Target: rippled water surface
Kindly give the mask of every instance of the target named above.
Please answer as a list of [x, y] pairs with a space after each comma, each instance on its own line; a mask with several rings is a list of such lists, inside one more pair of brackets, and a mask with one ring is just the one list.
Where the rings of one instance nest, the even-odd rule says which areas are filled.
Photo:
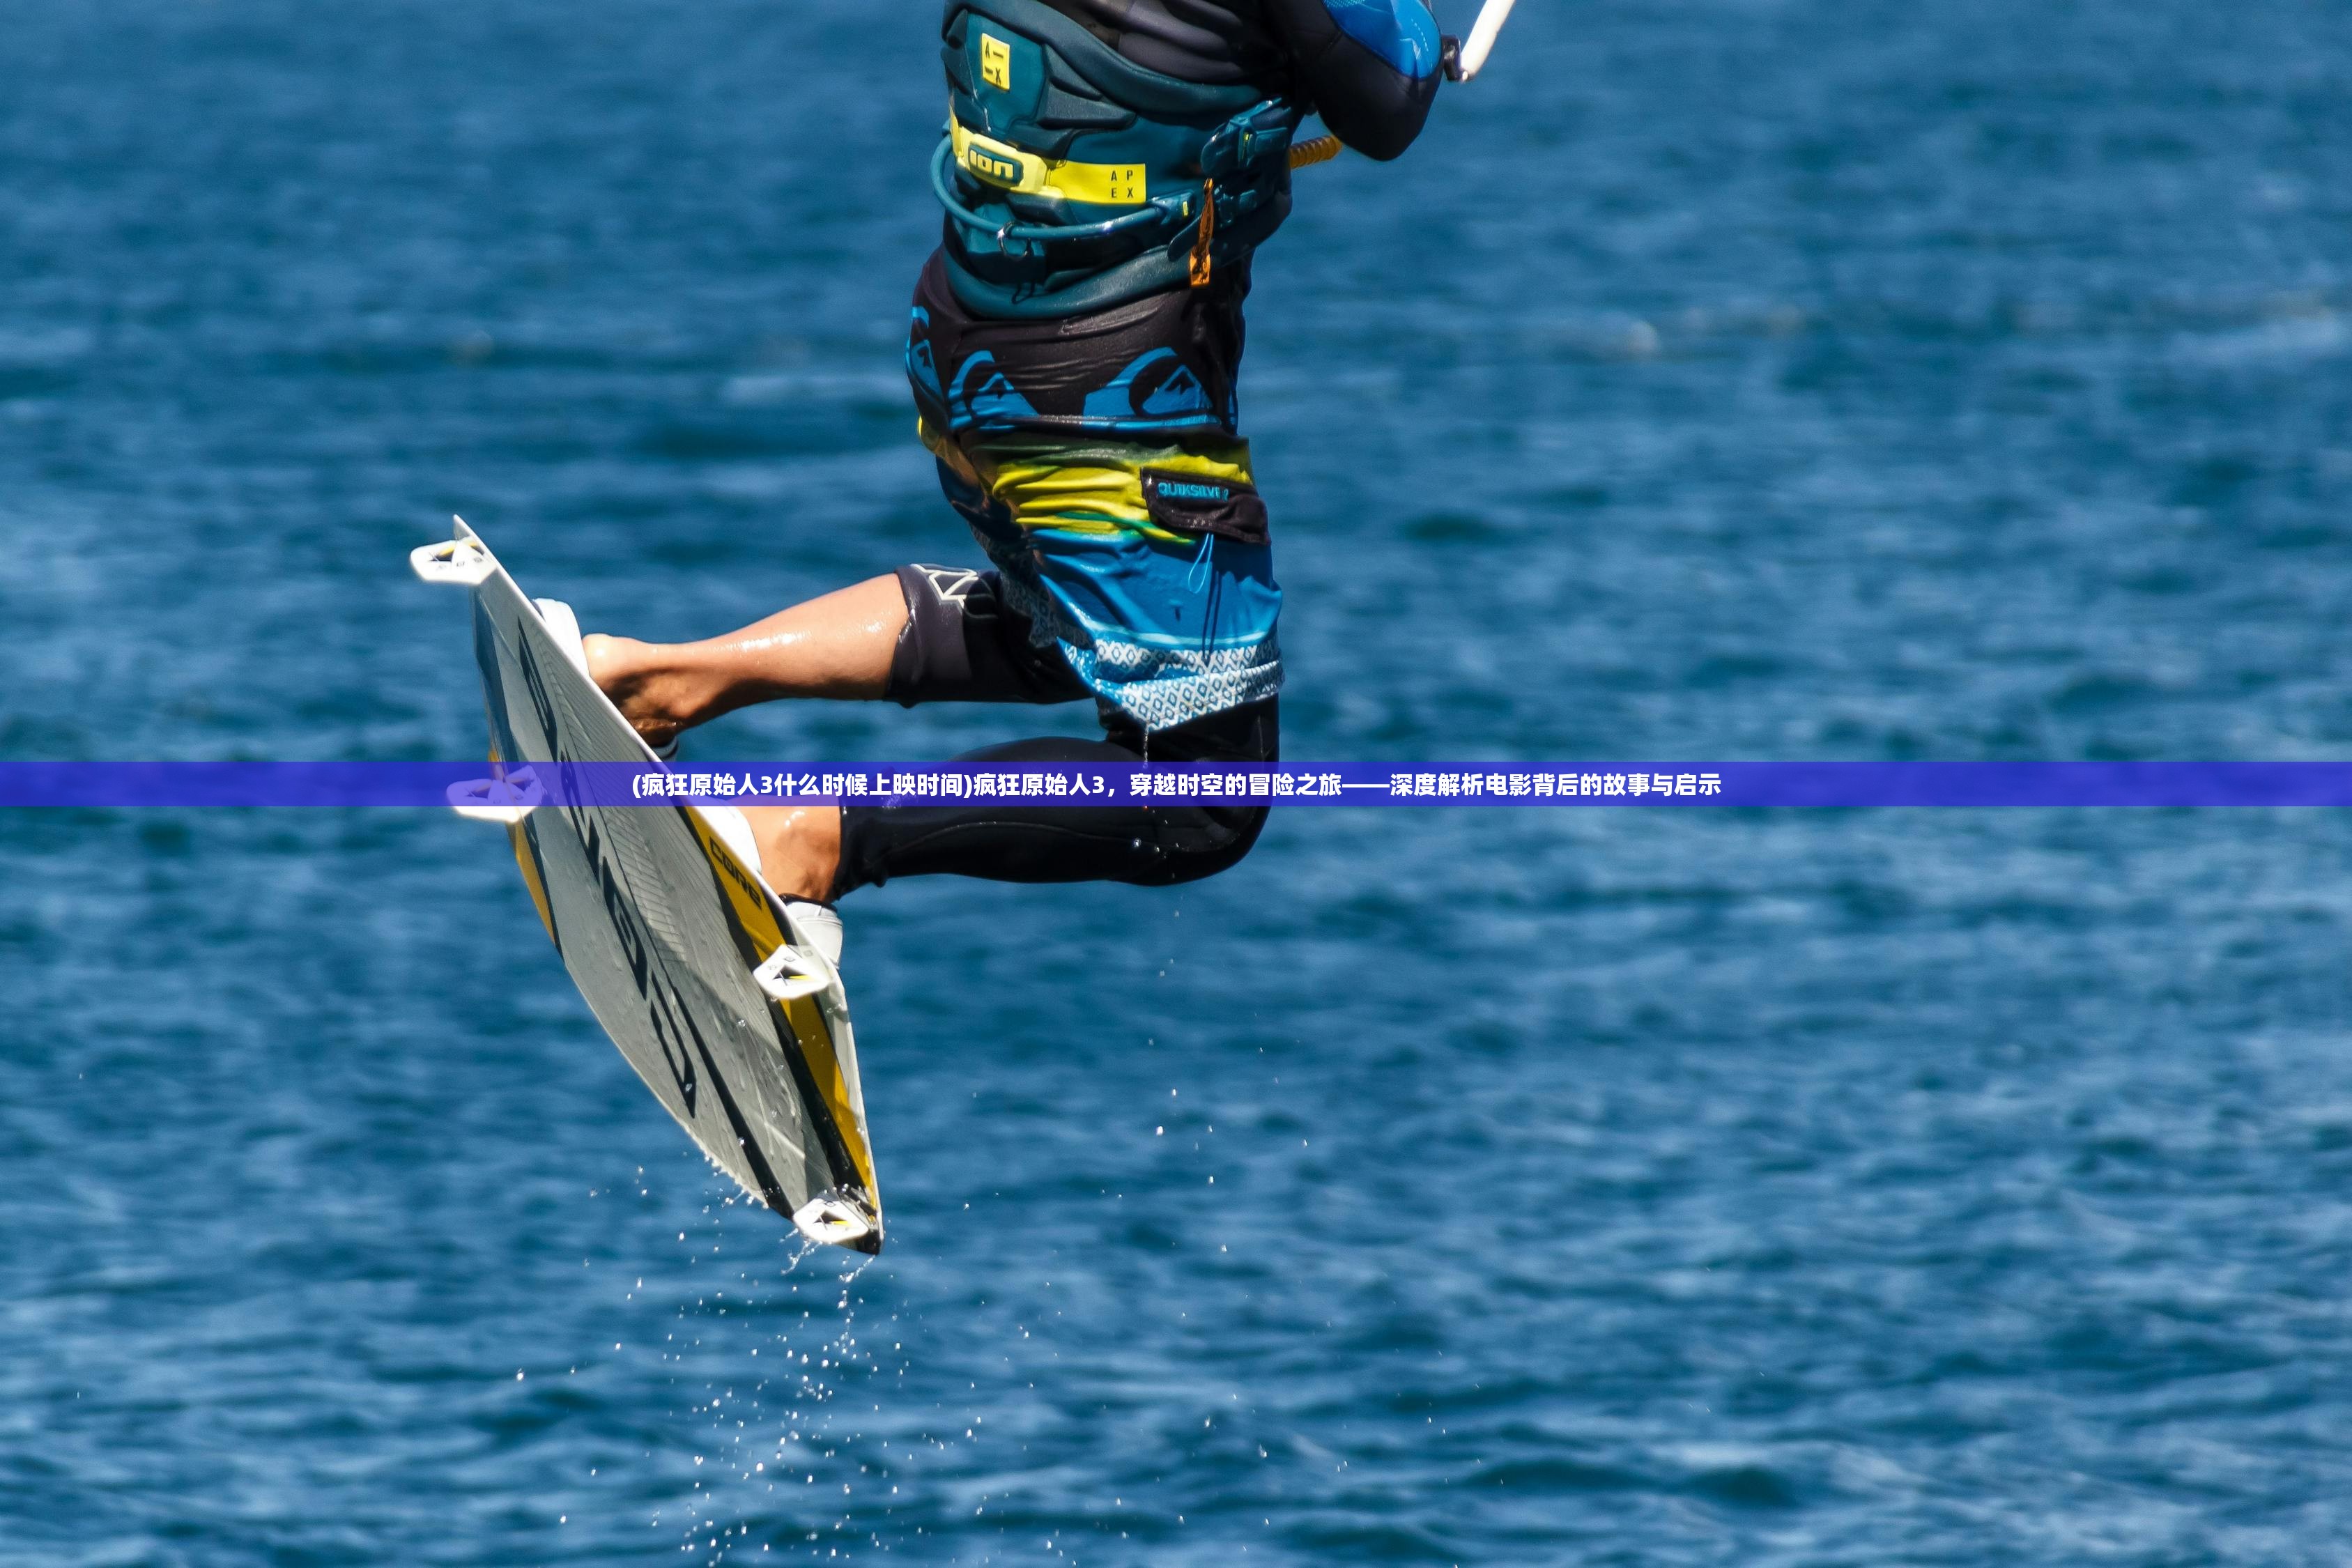
[[[859, 1558], [961, 1563], [2332, 1564], [2352, 1537], [2351, 829], [2326, 812], [1567, 813], [1423, 810], [1283, 816], [1237, 871], [1178, 893], [907, 881], [850, 900], [849, 975], [894, 1238], [862, 1269], [728, 1199], [575, 999], [494, 834], [424, 812], [0, 815], [0, 1560], [14, 1564], [453, 1564]], [[2295, 2], [1536, 1], [1407, 162], [1318, 170], [1261, 268], [1244, 396], [1288, 589], [1287, 753], [1329, 759], [2341, 757], [2352, 740], [2341, 666], [2352, 541], [2351, 16]], [[483, 742], [460, 613], [401, 561], [462, 510], [538, 591], [614, 629], [700, 635], [903, 560], [969, 558], [919, 452], [896, 363], [905, 299], [937, 225], [921, 172], [940, 113], [929, 0], [0, 1], [0, 757], [467, 757]], [[800, 707], [726, 720], [703, 755], [933, 755], [1087, 714]]]

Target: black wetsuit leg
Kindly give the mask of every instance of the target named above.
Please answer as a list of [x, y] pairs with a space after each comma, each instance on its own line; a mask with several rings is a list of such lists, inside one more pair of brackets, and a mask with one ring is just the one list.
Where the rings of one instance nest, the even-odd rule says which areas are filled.
[[[1156, 805], [1048, 806], [978, 801], [954, 805], [843, 806], [843, 852], [833, 897], [902, 876], [952, 874], [1017, 882], [1111, 880], [1146, 886], [1171, 886], [1213, 875], [1238, 862], [1253, 847], [1267, 816], [1265, 806]], [[911, 565], [898, 572], [911, 616], [896, 652], [888, 696], [908, 705], [937, 700], [1052, 702], [1090, 695], [1053, 647], [1031, 643], [1029, 622], [1002, 604], [994, 575]], [[983, 748], [957, 760], [981, 762], [1271, 762], [1278, 759], [1277, 700], [1269, 699], [1149, 734], [1122, 714], [1104, 710], [1105, 739], [1040, 738]]]

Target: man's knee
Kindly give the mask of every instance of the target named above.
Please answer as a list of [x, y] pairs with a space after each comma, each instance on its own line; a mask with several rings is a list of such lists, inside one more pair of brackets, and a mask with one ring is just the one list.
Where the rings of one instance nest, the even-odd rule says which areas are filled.
[[895, 647], [886, 697], [908, 707], [929, 701], [1060, 702], [1089, 694], [1055, 647], [1034, 645], [1031, 620], [1005, 605], [998, 574], [912, 563], [897, 569], [909, 616]]
[[[1199, 880], [1228, 869], [1247, 856], [1257, 841], [1269, 814], [1266, 806], [1202, 806], [1156, 813], [1166, 822], [1161, 839], [1162, 855], [1151, 885], [1174, 885]], [[1154, 762], [1262, 764], [1278, 760], [1278, 700], [1268, 699], [1211, 715], [1127, 742]]]
[[1190, 823], [1167, 837], [1162, 845], [1162, 858], [1148, 885], [1172, 886], [1201, 880], [1231, 868], [1247, 856], [1257, 841], [1268, 815], [1268, 807], [1198, 808], [1197, 816], [1204, 821]]
[[1101, 716], [1108, 739], [1150, 762], [1263, 764], [1279, 759], [1278, 699], [1267, 698], [1148, 733], [1130, 717], [1103, 704]]

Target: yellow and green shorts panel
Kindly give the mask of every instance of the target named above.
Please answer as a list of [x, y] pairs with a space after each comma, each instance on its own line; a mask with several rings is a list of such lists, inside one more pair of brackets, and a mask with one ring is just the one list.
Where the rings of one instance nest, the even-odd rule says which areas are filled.
[[1006, 604], [1031, 619], [1038, 643], [1055, 642], [1089, 689], [1151, 731], [1275, 696], [1282, 675], [1276, 629], [1281, 600], [1244, 439], [1220, 437], [1155, 446], [1033, 432], [948, 437], [926, 420], [919, 434], [938, 462], [941, 486], [1002, 575]]

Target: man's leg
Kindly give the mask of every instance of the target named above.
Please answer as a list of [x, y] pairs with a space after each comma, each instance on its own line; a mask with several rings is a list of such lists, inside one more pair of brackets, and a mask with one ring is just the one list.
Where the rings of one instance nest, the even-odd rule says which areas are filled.
[[781, 896], [824, 903], [833, 900], [841, 853], [843, 812], [836, 805], [740, 807], [758, 846], [761, 871], [771, 887]]
[[886, 694], [895, 649], [908, 620], [908, 602], [896, 575], [877, 577], [785, 609], [731, 634], [698, 642], [660, 645], [603, 635], [583, 639], [589, 673], [649, 744], [663, 746], [681, 732], [740, 707], [782, 698], [878, 699]]
[[[1075, 700], [1091, 694], [1053, 647], [1034, 645], [1029, 621], [1001, 603], [995, 575], [951, 568], [913, 565], [796, 605], [725, 637], [688, 644], [659, 645], [598, 635], [583, 639], [591, 675], [650, 744], [664, 745], [682, 731], [751, 703], [788, 697], [897, 700], [907, 705], [940, 700], [1048, 703]], [[834, 896], [842, 856], [842, 812], [834, 805], [744, 807], [769, 884], [783, 896], [823, 900]]]
[[[806, 601], [730, 634], [698, 642], [663, 646], [602, 635], [583, 639], [590, 674], [650, 745], [665, 745], [680, 732], [738, 708], [782, 697], [876, 700], [886, 694], [894, 654], [908, 619], [907, 600], [897, 576], [881, 576]], [[830, 897], [840, 853], [840, 812], [836, 806], [745, 807], [767, 880], [782, 896], [821, 900]]]
[[[835, 896], [903, 876], [951, 874], [1021, 882], [1117, 881], [1143, 886], [1169, 886], [1213, 876], [1239, 861], [1253, 847], [1268, 815], [1266, 807], [1129, 803], [1090, 806], [1048, 805], [985, 800], [949, 805], [916, 803], [851, 805], [839, 815], [832, 847], [838, 868], [830, 892]], [[1105, 740], [1039, 739], [985, 748], [960, 761], [1131, 763], [1139, 761], [1265, 763], [1278, 756], [1277, 700], [1269, 699], [1148, 734], [1116, 714], [1108, 714]]]
[[[745, 807], [770, 884], [782, 895], [823, 902], [895, 877], [949, 874], [1018, 882], [1118, 881], [1143, 886], [1169, 886], [1203, 879], [1230, 868], [1252, 849], [1268, 815], [1266, 807], [1185, 805], [1066, 806], [975, 802], [959, 805]], [[983, 748], [959, 761], [1132, 763], [1139, 761], [1267, 763], [1278, 755], [1277, 702], [1269, 700], [1150, 735], [1119, 722], [1103, 741], [1045, 738]]]

